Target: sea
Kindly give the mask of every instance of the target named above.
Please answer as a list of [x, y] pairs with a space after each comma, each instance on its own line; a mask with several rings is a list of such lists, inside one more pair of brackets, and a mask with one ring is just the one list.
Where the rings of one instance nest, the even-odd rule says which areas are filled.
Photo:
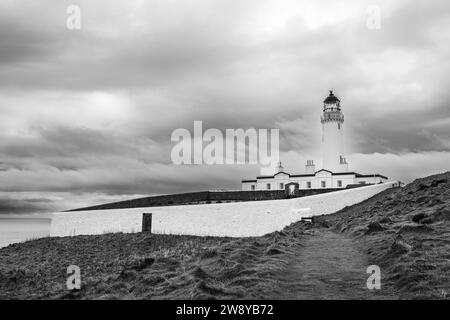
[[5, 247], [11, 244], [27, 241], [49, 236], [51, 220], [47, 217], [16, 217], [18, 216], [8, 217], [8, 215], [0, 215], [0, 248]]

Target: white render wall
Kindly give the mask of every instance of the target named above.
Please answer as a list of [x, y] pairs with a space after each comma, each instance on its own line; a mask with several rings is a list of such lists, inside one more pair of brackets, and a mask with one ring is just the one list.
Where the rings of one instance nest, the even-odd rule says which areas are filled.
[[252, 190], [251, 186], [254, 185], [256, 186], [256, 182], [242, 182], [242, 191], [252, 191]]
[[[326, 181], [326, 186], [325, 188], [346, 188], [350, 184], [355, 184], [359, 183], [372, 184], [385, 183], [386, 179], [376, 176], [356, 177], [355, 174], [332, 175], [328, 172], [322, 171], [311, 177], [293, 177], [287, 178], [284, 176], [280, 177], [259, 179], [255, 182], [242, 182], [242, 191], [251, 191], [251, 184], [256, 186], [255, 190], [267, 190], [267, 183], [271, 184], [271, 190], [285, 190], [280, 188], [280, 183], [283, 183], [283, 186], [291, 182], [299, 183], [299, 189], [307, 189], [307, 182], [311, 182], [311, 189], [322, 189], [321, 181]], [[337, 186], [339, 179], [342, 183], [342, 187]]]
[[294, 207], [311, 208], [311, 216], [330, 214], [340, 210], [347, 206], [353, 205], [369, 198], [382, 191], [397, 185], [397, 181], [392, 181], [381, 184], [373, 185], [350, 189], [311, 196], [291, 199], [296, 202]]
[[57, 213], [53, 215], [51, 227], [51, 236], [64, 236], [98, 234], [114, 232], [122, 232], [127, 233], [140, 232], [142, 228], [142, 213], [152, 213], [152, 233], [159, 234], [178, 234], [208, 236], [228, 236], [232, 237], [251, 236], [259, 236], [280, 230], [292, 223], [298, 221], [303, 217], [333, 213], [345, 207], [362, 201], [392, 186], [395, 182], [388, 183], [346, 190], [300, 198], [281, 200], [259, 201], [159, 207], [85, 211]]
[[301, 219], [302, 217], [311, 215], [309, 209], [294, 208], [295, 203], [291, 200], [277, 200], [242, 202], [192, 205], [121, 209], [84, 211], [57, 213], [52, 216], [51, 236], [69, 236], [85, 234], [101, 234], [113, 232], [122, 232], [127, 233], [140, 232], [142, 228], [142, 213], [152, 213], [152, 233], [159, 234], [178, 234], [208, 236], [229, 236], [233, 237], [262, 235], [282, 229], [286, 226]]

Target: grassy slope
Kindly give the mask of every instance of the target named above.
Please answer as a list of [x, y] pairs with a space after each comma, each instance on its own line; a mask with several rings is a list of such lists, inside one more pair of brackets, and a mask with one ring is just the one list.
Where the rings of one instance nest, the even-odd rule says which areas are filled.
[[[258, 238], [236, 239], [212, 238], [142, 234], [110, 234], [98, 236], [83, 236], [59, 238], [47, 238], [9, 246], [0, 250], [0, 298], [15, 298], [24, 299], [47, 298], [128, 299], [161, 299], [260, 298], [274, 289], [274, 276], [284, 268], [289, 256], [289, 247], [297, 244], [296, 231], [292, 230], [289, 234], [277, 233]], [[66, 277], [66, 268], [72, 264], [78, 265], [81, 269], [82, 277], [82, 290], [78, 292], [70, 292], [65, 289]]]
[[337, 231], [351, 235], [360, 245], [369, 257], [370, 262], [381, 267], [384, 283], [396, 287], [400, 298], [449, 298], [450, 294], [450, 172], [417, 180], [403, 188], [387, 190], [364, 202], [342, 210], [332, 215], [320, 217], [319, 223], [323, 223]]
[[[0, 298], [103, 298], [107, 299], [122, 298], [170, 299], [247, 298], [257, 299], [284, 295], [277, 280], [308, 239], [306, 229], [334, 231], [351, 237], [369, 257], [369, 261], [382, 267], [383, 284], [395, 287], [401, 298], [448, 298], [450, 273], [450, 230], [449, 226], [450, 192], [450, 172], [418, 180], [404, 188], [387, 190], [368, 200], [331, 215], [320, 217], [316, 224], [297, 223], [288, 227], [283, 231], [256, 238], [227, 239], [223, 238], [135, 234], [116, 234], [40, 239], [0, 249]], [[79, 265], [82, 275], [82, 290], [75, 292], [65, 290], [66, 268], [71, 264]]]

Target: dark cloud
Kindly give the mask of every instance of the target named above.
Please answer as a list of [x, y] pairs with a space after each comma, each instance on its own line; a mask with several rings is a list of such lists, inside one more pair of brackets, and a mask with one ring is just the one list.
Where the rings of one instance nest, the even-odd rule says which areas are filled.
[[[193, 120], [202, 120], [205, 128], [279, 128], [282, 159], [290, 171], [303, 171], [303, 160], [320, 157], [320, 115], [323, 98], [332, 87], [341, 99], [346, 119], [345, 127], [347, 148], [355, 167], [365, 171], [365, 155], [375, 155], [382, 171], [406, 180], [427, 172], [423, 167], [425, 158], [438, 170], [442, 169], [450, 148], [450, 114], [448, 89], [450, 65], [447, 29], [450, 25], [448, 1], [343, 1], [260, 1], [198, 0], [191, 4], [168, 1], [127, 2], [115, 1], [102, 2], [45, 0], [23, 3], [3, 0], [0, 6], [0, 191], [12, 194], [26, 192], [63, 193], [65, 198], [51, 198], [52, 205], [25, 200], [23, 209], [13, 209], [18, 200], [4, 202], [5, 211], [38, 211], [64, 207], [60, 202], [72, 205], [69, 194], [80, 203], [91, 193], [103, 202], [125, 196], [166, 193], [222, 187], [238, 189], [240, 179], [258, 175], [258, 166], [172, 166], [170, 158], [170, 135], [176, 127], [192, 130]], [[68, 4], [79, 4], [82, 10], [82, 30], [70, 31], [65, 28]], [[373, 31], [366, 29], [367, 6], [374, 4], [381, 7], [381, 30]], [[401, 170], [407, 160], [409, 171]], [[386, 164], [393, 160], [392, 169]]]
[[39, 213], [46, 213], [51, 212], [57, 209], [57, 205], [56, 205], [49, 199], [42, 198], [34, 199], [18, 199], [4, 198], [0, 198], [0, 215], [5, 214], [16, 214]]

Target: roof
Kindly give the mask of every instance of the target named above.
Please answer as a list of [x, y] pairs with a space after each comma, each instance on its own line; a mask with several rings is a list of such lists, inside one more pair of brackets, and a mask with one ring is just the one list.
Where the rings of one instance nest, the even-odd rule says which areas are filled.
[[275, 176], [279, 174], [285, 174], [290, 176], [291, 175], [283, 171], [281, 171], [273, 175]]
[[323, 102], [326, 104], [334, 104], [340, 102], [340, 100], [334, 95], [332, 90], [329, 91], [329, 95]]
[[325, 171], [330, 173], [333, 174], [333, 172], [329, 170], [325, 169], [322, 169], [315, 172], [315, 174], [316, 174], [320, 172]]
[[270, 179], [274, 178], [274, 176], [258, 176], [257, 179]]
[[[257, 179], [272, 179], [278, 174], [282, 173], [288, 175], [288, 176], [293, 178], [300, 177], [313, 177], [318, 173], [324, 171], [331, 173], [331, 175], [335, 176], [340, 175], [353, 175], [358, 178], [364, 178], [377, 177], [382, 178], [387, 180], [389, 178], [388, 177], [378, 174], [361, 174], [354, 172], [338, 172], [336, 173], [326, 169], [322, 169], [318, 171], [317, 171], [313, 174], [301, 174], [291, 175], [285, 172], [279, 172], [271, 176], [258, 176]], [[242, 183], [249, 182], [257, 182], [257, 180], [242, 180]]]

